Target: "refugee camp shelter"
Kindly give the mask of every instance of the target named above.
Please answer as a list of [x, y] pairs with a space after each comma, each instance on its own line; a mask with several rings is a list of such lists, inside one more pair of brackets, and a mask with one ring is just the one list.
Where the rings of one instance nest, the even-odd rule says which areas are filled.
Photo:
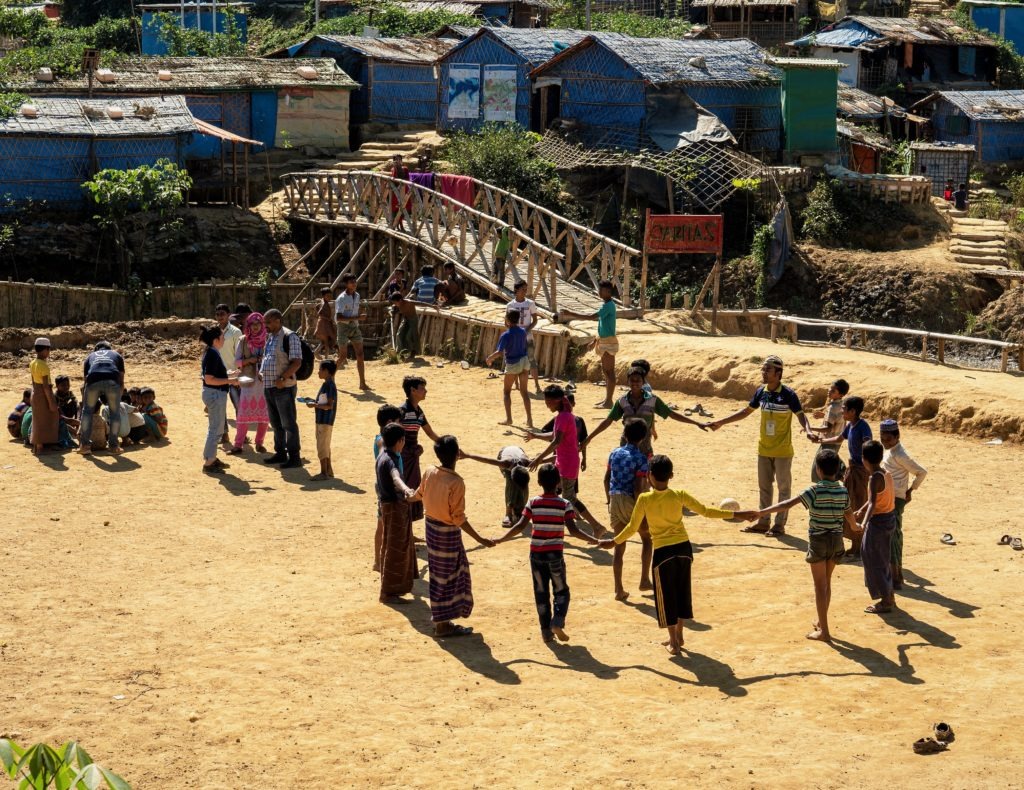
[[934, 94], [911, 108], [917, 111], [930, 111], [932, 133], [935, 141], [968, 145], [974, 147], [976, 160], [983, 163], [998, 163], [1024, 160], [1024, 90], [1000, 91], [945, 91]]
[[240, 2], [216, 2], [212, 0], [190, 0], [190, 2], [170, 3], [145, 3], [137, 5], [141, 18], [141, 51], [143, 55], [159, 56], [168, 54], [168, 45], [161, 35], [163, 14], [169, 15], [179, 27], [189, 29], [196, 29], [210, 33], [222, 33], [233, 32], [243, 43], [247, 42], [247, 10], [252, 3]]
[[78, 206], [86, 200], [82, 184], [102, 169], [129, 169], [167, 159], [181, 166], [188, 141], [198, 129], [183, 96], [169, 95], [132, 100], [121, 98], [34, 98], [15, 114], [0, 120], [0, 193], [15, 203], [30, 201], [60, 206]]
[[[344, 149], [348, 148], [349, 93], [358, 86], [331, 59], [275, 60], [251, 57], [207, 57], [159, 58], [136, 57], [123, 59], [111, 70], [99, 70], [93, 75], [92, 92], [96, 98], [125, 98], [183, 94], [194, 117], [240, 137], [257, 141], [267, 146], [311, 146], [324, 149]], [[33, 96], [80, 96], [89, 94], [89, 81], [86, 76], [48, 80], [41, 75], [11, 84], [11, 89]], [[187, 159], [220, 158], [220, 142], [203, 136], [188, 146]]]
[[791, 39], [799, 34], [798, 18], [806, 16], [807, 0], [693, 0], [690, 7], [699, 13], [703, 9], [706, 24], [717, 37], [722, 39], [747, 38], [764, 47], [776, 46]]
[[839, 155], [839, 164], [851, 171], [864, 174], [875, 174], [883, 171], [882, 155], [893, 150], [889, 140], [872, 128], [858, 125], [845, 121], [837, 121], [837, 139]]
[[997, 0], [961, 0], [968, 9], [972, 22], [980, 29], [996, 34], [1010, 42], [1018, 55], [1024, 55], [1024, 4], [1017, 2], [1004, 2]]
[[986, 35], [959, 27], [950, 20], [940, 17], [916, 18], [849, 16], [818, 31], [789, 42], [788, 46], [809, 52], [815, 57], [841, 60], [846, 65], [839, 75], [840, 82], [871, 91], [884, 86], [902, 84], [908, 94], [925, 94], [938, 90], [956, 87], [969, 90], [987, 88], [995, 77], [997, 52], [994, 41]]
[[331, 57], [345, 73], [360, 85], [351, 95], [350, 116], [353, 149], [361, 137], [361, 126], [370, 123], [392, 126], [413, 125], [433, 127], [438, 112], [438, 82], [434, 72], [435, 61], [452, 48], [456, 42], [449, 39], [431, 38], [370, 38], [359, 36], [318, 35], [285, 50], [293, 58], [318, 57]]
[[951, 181], [955, 187], [961, 183], [968, 183], [975, 152], [973, 146], [953, 143], [931, 142], [919, 142], [911, 144], [911, 165], [910, 174], [924, 176], [931, 180], [931, 195], [942, 196], [946, 182]]
[[[782, 121], [779, 95], [780, 71], [766, 61], [766, 51], [748, 40], [694, 40], [634, 38], [614, 33], [593, 33], [532, 72], [542, 106], [551, 105], [564, 123], [575, 129], [587, 145], [635, 150], [653, 145], [669, 151], [700, 139], [725, 142], [731, 134], [742, 149], [774, 156], [779, 150]], [[720, 123], [709, 122], [709, 116], [717, 117]]]
[[782, 71], [781, 97], [786, 163], [799, 163], [804, 156], [828, 155], [836, 151], [838, 84], [837, 74], [845, 65], [839, 61], [807, 58], [772, 58], [770, 62]]
[[437, 128], [448, 130], [472, 130], [489, 121], [518, 123], [525, 128], [541, 129], [542, 112], [534, 97], [530, 73], [561, 51], [583, 39], [586, 34], [581, 31], [549, 28], [533, 29], [493, 28], [483, 27], [477, 33], [454, 46], [439, 61], [440, 100]]

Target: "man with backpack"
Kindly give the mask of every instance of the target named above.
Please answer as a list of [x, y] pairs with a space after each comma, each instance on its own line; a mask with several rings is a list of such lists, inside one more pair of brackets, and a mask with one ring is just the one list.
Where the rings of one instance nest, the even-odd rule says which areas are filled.
[[300, 443], [296, 414], [297, 379], [304, 362], [304, 351], [300, 336], [284, 327], [282, 321], [282, 313], [276, 309], [270, 309], [263, 314], [267, 337], [260, 373], [263, 383], [269, 419], [274, 436], [274, 454], [264, 462], [268, 464], [280, 464], [282, 468], [296, 468], [301, 466]]

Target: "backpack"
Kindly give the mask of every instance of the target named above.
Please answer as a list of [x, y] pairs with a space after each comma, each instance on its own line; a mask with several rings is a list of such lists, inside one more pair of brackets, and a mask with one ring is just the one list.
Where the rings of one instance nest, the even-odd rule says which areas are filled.
[[315, 354], [311, 347], [303, 337], [298, 336], [300, 344], [302, 359], [301, 363], [295, 374], [295, 378], [299, 381], [303, 381], [309, 379], [313, 373], [315, 362]]

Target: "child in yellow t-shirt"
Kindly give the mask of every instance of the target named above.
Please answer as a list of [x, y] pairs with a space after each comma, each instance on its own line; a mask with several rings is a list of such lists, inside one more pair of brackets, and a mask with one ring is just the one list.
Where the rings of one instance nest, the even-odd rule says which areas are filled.
[[611, 539], [601, 541], [599, 545], [607, 549], [622, 543], [635, 533], [646, 518], [653, 545], [653, 577], [655, 589], [655, 600], [659, 626], [668, 629], [669, 640], [663, 643], [671, 655], [679, 655], [684, 644], [683, 619], [692, 619], [691, 570], [694, 552], [681, 516], [684, 507], [707, 518], [756, 520], [756, 513], [752, 511], [733, 511], [705, 506], [686, 491], [669, 489], [668, 484], [673, 476], [673, 462], [665, 455], [656, 455], [649, 461], [649, 478], [653, 490], [640, 494], [637, 498], [629, 524]]

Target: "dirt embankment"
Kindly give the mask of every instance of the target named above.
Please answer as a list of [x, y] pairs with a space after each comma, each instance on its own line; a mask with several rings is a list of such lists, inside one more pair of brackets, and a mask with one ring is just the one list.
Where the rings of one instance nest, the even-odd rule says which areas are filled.
[[1011, 342], [1020, 343], [1024, 342], [1024, 287], [1015, 287], [1007, 290], [998, 298], [988, 304], [978, 313], [971, 332], [976, 335], [1001, 339]]
[[[759, 367], [764, 356], [778, 353], [787, 365], [785, 381], [797, 391], [806, 410], [823, 407], [830, 383], [839, 377], [849, 381], [852, 393], [866, 400], [865, 416], [873, 423], [892, 417], [904, 424], [919, 425], [947, 433], [984, 439], [1024, 440], [1024, 416], [1019, 407], [1020, 375], [958, 368], [872, 353], [822, 346], [781, 344], [750, 338], [679, 335], [621, 335], [617, 372], [621, 380], [631, 360], [642, 357], [654, 363], [650, 382], [657, 390], [681, 393], [676, 405], [689, 407], [691, 398], [716, 397], [735, 399], [737, 409], [747, 402], [760, 381]], [[594, 382], [600, 379], [599, 361], [591, 351], [578, 361], [579, 377]]]

